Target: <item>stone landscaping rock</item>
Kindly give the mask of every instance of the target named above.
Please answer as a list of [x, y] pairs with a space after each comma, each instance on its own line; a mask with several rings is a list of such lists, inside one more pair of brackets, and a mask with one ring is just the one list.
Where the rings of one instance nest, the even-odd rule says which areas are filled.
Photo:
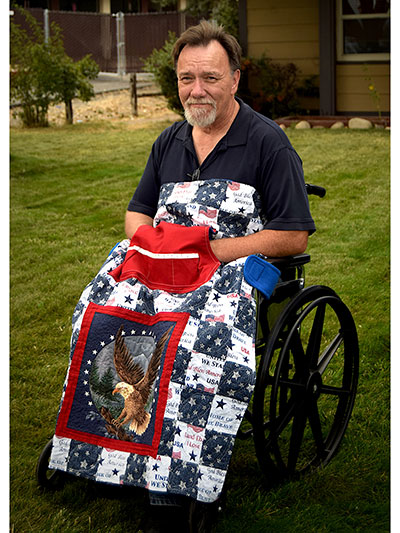
[[[305, 122], [309, 124], [312, 129], [319, 127], [331, 128], [335, 124], [334, 129], [343, 127], [347, 128], [350, 120], [352, 120], [353, 127], [358, 128], [371, 127], [369, 124], [371, 123], [373, 127], [379, 125], [390, 127], [390, 118], [385, 116], [381, 117], [374, 116], [362, 117], [360, 116], [356, 117], [341, 115], [298, 115], [294, 116], [283, 117], [275, 120], [280, 125], [284, 124], [286, 128], [291, 127], [295, 127], [299, 129], [304, 127], [307, 128], [310, 126], [304, 125]], [[340, 124], [336, 125], [336, 123], [344, 123]]]
[[295, 129], [310, 129], [311, 127], [311, 126], [308, 121], [303, 120], [303, 121], [298, 122], [295, 127]]
[[373, 125], [369, 120], [359, 117], [354, 117], [349, 120], [348, 125], [350, 129], [369, 129], [373, 127]]
[[345, 127], [344, 123], [342, 121], [338, 121], [333, 124], [332, 123], [331, 129], [341, 129]]

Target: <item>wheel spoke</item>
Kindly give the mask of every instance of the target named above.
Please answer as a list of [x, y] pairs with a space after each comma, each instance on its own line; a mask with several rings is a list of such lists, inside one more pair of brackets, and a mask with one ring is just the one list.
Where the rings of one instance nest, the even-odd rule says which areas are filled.
[[280, 372], [281, 377], [279, 380], [279, 412], [285, 409], [288, 402], [288, 389], [287, 385], [288, 381], [289, 366], [288, 357], [288, 353], [281, 368], [281, 374]]
[[286, 388], [289, 388], [296, 391], [305, 390], [305, 386], [304, 383], [302, 383], [294, 379], [292, 380], [288, 379], [286, 380], [282, 379], [278, 381], [280, 385], [285, 385]]
[[313, 434], [317, 449], [317, 453], [320, 458], [324, 458], [325, 452], [321, 424], [318, 408], [317, 400], [311, 400], [309, 404], [309, 408], [308, 417], [310, 424], [311, 429]]
[[[302, 340], [299, 332], [296, 328], [292, 333], [290, 340], [290, 351], [293, 356], [293, 360], [295, 367], [296, 371], [296, 375], [298, 375], [305, 379], [308, 373], [308, 371], [306, 363], [307, 361], [303, 346]], [[289, 347], [286, 352], [289, 353]]]
[[307, 417], [306, 411], [303, 404], [302, 408], [297, 410], [297, 412], [293, 419], [293, 424], [291, 436], [290, 441], [290, 446], [288, 458], [288, 469], [290, 473], [295, 471], [297, 462], [299, 455], [304, 433]]
[[321, 345], [322, 335], [325, 315], [326, 305], [327, 304], [323, 303], [318, 305], [314, 318], [312, 328], [309, 339], [307, 349], [306, 355], [309, 366], [309, 368], [314, 369], [316, 368]]
[[339, 347], [343, 341], [343, 337], [341, 333], [338, 333], [332, 341], [324, 351], [319, 360], [317, 368], [318, 372], [322, 375], [325, 371], [333, 357], [336, 353]]
[[320, 390], [321, 395], [323, 394], [335, 396], [340, 397], [345, 397], [350, 395], [352, 390], [348, 389], [342, 388], [325, 385], [323, 385]]
[[291, 400], [287, 405], [285, 412], [283, 413], [280, 412], [279, 415], [273, 422], [273, 424], [271, 420], [271, 430], [275, 436], [279, 436], [282, 432], [287, 426], [295, 414], [296, 409], [297, 411], [297, 406], [295, 401]]

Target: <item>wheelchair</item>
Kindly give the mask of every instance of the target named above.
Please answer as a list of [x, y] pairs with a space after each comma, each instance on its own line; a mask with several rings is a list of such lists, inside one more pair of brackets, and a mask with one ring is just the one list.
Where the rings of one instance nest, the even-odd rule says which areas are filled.
[[[304, 267], [310, 260], [309, 254], [300, 254], [295, 256], [267, 259], [281, 271], [280, 279], [270, 299], [266, 300], [258, 294], [258, 331], [256, 344], [257, 378], [252, 400], [244, 419], [237, 438], [244, 439], [253, 438], [258, 462], [268, 484], [272, 485], [288, 479], [297, 479], [307, 471], [327, 465], [339, 449], [350, 419], [356, 396], [359, 371], [359, 351], [357, 331], [350, 311], [333, 289], [326, 286], [316, 285], [305, 287]], [[326, 192], [323, 187], [307, 184], [307, 193], [323, 197]]]
[[[253, 438], [257, 458], [261, 471], [269, 485], [292, 479], [297, 479], [306, 472], [327, 465], [337, 452], [349, 422], [356, 397], [359, 368], [359, 351], [356, 327], [350, 311], [333, 289], [322, 285], [305, 286], [304, 266], [311, 260], [307, 253], [293, 256], [267, 260], [280, 270], [280, 278], [270, 299], [265, 299], [261, 293], [257, 292], [257, 334], [256, 345], [257, 375], [254, 393], [237, 436], [240, 440]], [[53, 487], [65, 473], [47, 469], [52, 445], [51, 439], [43, 450], [37, 462], [36, 475], [39, 486], [43, 488]], [[307, 193], [323, 197], [326, 189], [314, 185], [306, 184]]]

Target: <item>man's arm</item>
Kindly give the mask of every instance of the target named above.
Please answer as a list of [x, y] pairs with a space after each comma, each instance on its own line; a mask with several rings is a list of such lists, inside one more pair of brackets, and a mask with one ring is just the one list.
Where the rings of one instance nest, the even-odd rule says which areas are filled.
[[[302, 253], [306, 250], [308, 241], [308, 231], [291, 231], [269, 230], [264, 230], [248, 236], [240, 237], [217, 239], [210, 241], [212, 250], [216, 257], [222, 262], [229, 262], [242, 257], [257, 253], [261, 253], [268, 257], [280, 257]], [[139, 226], [145, 224], [153, 226], [153, 219], [150, 217], [141, 213], [131, 211], [127, 211], [125, 219], [125, 233], [130, 240]]]
[[134, 234], [139, 226], [146, 224], [152, 226], [153, 224], [153, 218], [144, 214], [137, 212], [131, 211], [127, 211], [125, 217], [125, 233], [130, 240]]
[[308, 231], [299, 231], [264, 230], [248, 236], [231, 238], [217, 239], [211, 241], [211, 248], [216, 257], [222, 262], [229, 262], [239, 258], [248, 256], [256, 253], [260, 253], [268, 257], [280, 257], [302, 253], [306, 250], [308, 242]]

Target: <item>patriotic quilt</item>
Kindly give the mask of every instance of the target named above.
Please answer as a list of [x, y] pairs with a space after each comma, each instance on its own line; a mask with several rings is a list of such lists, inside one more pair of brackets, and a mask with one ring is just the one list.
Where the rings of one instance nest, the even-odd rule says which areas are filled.
[[162, 188], [153, 227], [141, 227], [131, 240], [123, 240], [112, 250], [97, 275], [84, 290], [73, 314], [70, 358], [57, 421], [49, 467], [102, 482], [133, 485], [161, 494], [183, 495], [205, 502], [215, 501], [221, 493], [237, 433], [255, 385], [256, 306], [252, 288], [243, 275], [246, 257], [223, 265], [212, 255], [209, 239], [251, 234], [263, 228], [259, 195], [251, 186], [225, 179], [166, 184]]

